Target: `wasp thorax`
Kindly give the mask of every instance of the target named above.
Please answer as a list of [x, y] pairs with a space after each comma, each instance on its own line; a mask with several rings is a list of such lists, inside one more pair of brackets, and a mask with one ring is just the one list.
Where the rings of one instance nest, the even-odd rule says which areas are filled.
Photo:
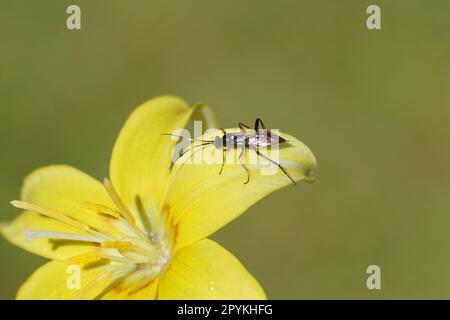
[[216, 136], [214, 140], [214, 146], [219, 149], [220, 148], [224, 147], [223, 146], [223, 140], [222, 136]]

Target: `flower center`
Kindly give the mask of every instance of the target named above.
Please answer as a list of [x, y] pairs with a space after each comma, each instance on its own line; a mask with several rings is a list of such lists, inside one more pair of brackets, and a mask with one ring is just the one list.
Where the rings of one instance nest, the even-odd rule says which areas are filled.
[[[84, 265], [105, 260], [111, 262], [103, 266], [98, 277], [82, 288], [77, 298], [90, 298], [94, 287], [101, 285], [107, 288], [114, 284], [122, 290], [136, 291], [149, 284], [164, 271], [171, 258], [173, 235], [166, 219], [157, 214], [155, 208], [151, 208], [152, 212], [146, 215], [148, 222], [135, 221], [139, 214], [133, 215], [129, 208], [125, 205], [111, 183], [105, 178], [104, 186], [115, 205], [117, 209], [101, 204], [86, 202], [82, 204], [80, 208], [100, 215], [101, 221], [106, 222], [110, 228], [106, 230], [94, 227], [63, 213], [39, 205], [21, 201], [11, 201], [12, 205], [21, 209], [35, 212], [60, 222], [78, 231], [73, 233], [48, 230], [38, 230], [32, 229], [23, 230], [28, 242], [37, 239], [47, 239], [73, 241], [92, 244], [92, 250], [67, 258], [64, 262], [69, 265]], [[99, 296], [97, 287], [95, 297]], [[139, 202], [142, 210], [142, 203]]]

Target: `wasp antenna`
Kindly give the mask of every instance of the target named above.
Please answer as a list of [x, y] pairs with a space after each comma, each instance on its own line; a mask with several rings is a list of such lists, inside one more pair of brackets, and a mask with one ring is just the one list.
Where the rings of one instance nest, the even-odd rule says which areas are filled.
[[162, 133], [161, 135], [167, 136], [171, 136], [186, 139], [188, 141], [195, 142], [199, 142], [214, 143], [214, 140], [204, 140], [200, 139], [184, 138], [183, 136], [175, 134]]
[[185, 138], [181, 135], [173, 134], [166, 133], [162, 133], [161, 135], [166, 136], [170, 136], [180, 138], [185, 139], [189, 141], [194, 141], [194, 139], [189, 138]]
[[181, 138], [183, 136], [180, 135], [167, 133], [163, 133], [159, 135], [169, 136], [173, 136]]

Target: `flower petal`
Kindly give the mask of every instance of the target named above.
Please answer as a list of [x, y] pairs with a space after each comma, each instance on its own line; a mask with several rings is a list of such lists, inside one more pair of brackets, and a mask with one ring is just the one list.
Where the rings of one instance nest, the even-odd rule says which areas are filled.
[[[95, 298], [99, 294], [106, 288], [109, 283], [101, 280], [106, 278], [102, 276], [108, 274], [104, 265], [93, 267], [80, 269], [80, 288], [70, 288], [67, 282], [71, 283], [70, 277], [76, 276], [76, 271], [68, 269], [70, 267], [62, 262], [52, 261], [45, 264], [34, 272], [25, 282], [20, 288], [15, 299], [24, 300], [62, 300], [75, 299], [80, 297], [80, 293], [88, 293], [88, 295], [84, 294], [84, 298], [89, 299]], [[85, 292], [88, 288], [89, 292]]]
[[171, 160], [171, 153], [175, 142], [170, 137], [162, 136], [162, 134], [171, 134], [175, 129], [183, 128], [192, 116], [201, 114], [207, 125], [213, 121], [213, 114], [207, 106], [201, 105], [191, 108], [181, 99], [173, 96], [161, 96], [148, 101], [136, 109], [127, 120], [119, 135], [113, 150], [110, 166], [110, 174], [111, 180], [126, 205], [133, 211], [137, 211], [136, 197], [139, 196], [142, 202], [146, 206], [153, 201], [158, 205], [166, 186]]
[[48, 239], [35, 239], [31, 241], [27, 241], [24, 232], [26, 230], [34, 229], [41, 230], [47, 230], [72, 233], [80, 233], [80, 231], [74, 228], [57, 221], [47, 218], [33, 212], [24, 212], [17, 217], [13, 222], [0, 225], [0, 231], [2, 235], [12, 243], [28, 251], [49, 259], [62, 260], [81, 254], [89, 250], [92, 246], [91, 244], [81, 243], [73, 241], [59, 241]]
[[138, 289], [131, 288], [121, 289], [120, 286], [114, 288], [107, 292], [101, 299], [108, 300], [154, 300], [157, 292], [158, 284], [158, 279], [156, 278], [151, 282], [147, 285], [142, 288]]
[[[119, 232], [113, 225], [113, 218], [82, 208], [83, 202], [88, 201], [114, 208], [113, 204], [102, 184], [84, 173], [69, 166], [56, 165], [37, 169], [26, 177], [22, 189], [22, 200], [52, 209], [105, 233], [114, 235]], [[0, 226], [1, 233], [11, 242], [27, 250], [51, 259], [65, 259], [72, 255], [84, 252], [89, 245], [65, 241], [56, 241], [45, 239], [36, 239], [28, 243], [23, 231], [30, 229], [57, 231], [83, 234], [83, 232], [60, 222], [33, 212], [25, 212], [9, 223], [5, 223]]]
[[214, 241], [207, 239], [203, 240], [179, 250], [165, 273], [160, 280], [158, 291], [158, 299], [266, 299], [265, 293], [257, 281], [248, 272], [238, 259], [225, 249]]
[[[219, 155], [219, 160], [211, 164], [202, 163], [198, 164], [188, 164], [187, 160], [194, 159], [202, 152], [196, 150], [193, 156], [188, 152], [181, 158], [177, 162], [173, 169], [168, 187], [164, 207], [178, 233], [175, 244], [180, 247], [192, 243], [208, 236], [241, 214], [252, 205], [269, 194], [285, 186], [294, 184], [277, 166], [273, 165], [263, 168], [257, 164], [252, 164], [251, 159], [260, 161], [264, 160], [257, 156], [254, 150], [246, 149], [247, 158], [245, 162], [250, 170], [250, 179], [248, 184], [244, 184], [248, 175], [237, 159], [239, 151], [234, 149], [228, 151], [226, 157], [227, 161], [221, 175], [219, 175], [222, 159], [222, 150], [217, 150], [210, 144], [203, 151], [203, 155]], [[295, 138], [286, 134], [281, 135], [290, 142], [280, 145], [278, 160], [295, 181], [304, 180], [310, 182], [314, 180], [314, 173], [317, 166], [315, 157], [307, 146]], [[222, 135], [219, 131], [202, 137], [207, 140], [214, 139], [214, 135]], [[268, 150], [261, 147], [262, 154], [269, 155]]]
[[22, 200], [53, 209], [101, 231], [115, 232], [110, 221], [114, 221], [111, 217], [100, 214], [84, 208], [83, 203], [88, 202], [97, 203], [112, 208], [116, 208], [104, 187], [100, 182], [79, 170], [70, 166], [62, 165], [55, 165], [38, 169], [33, 172], [25, 179], [21, 195]]

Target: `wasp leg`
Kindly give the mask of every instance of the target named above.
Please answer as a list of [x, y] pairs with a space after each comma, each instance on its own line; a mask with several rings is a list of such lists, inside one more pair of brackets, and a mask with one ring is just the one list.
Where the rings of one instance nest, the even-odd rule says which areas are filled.
[[[176, 162], [185, 154], [189, 151], [191, 153], [190, 156], [191, 161], [193, 157], [198, 151], [203, 151], [205, 147], [206, 147], [212, 143], [207, 142], [209, 143], [203, 143], [196, 145], [192, 146], [191, 148], [187, 148], [177, 160], [171, 164], [171, 168], [172, 170]], [[185, 159], [180, 165], [178, 169], [179, 172], [182, 169], [189, 159]]]
[[241, 131], [242, 133], [243, 131], [243, 133], [249, 129], [250, 129], [250, 127], [242, 123], [239, 123], [238, 125]]
[[194, 147], [189, 147], [191, 148], [187, 148], [184, 150], [182, 149], [180, 153], [179, 153], [177, 158], [175, 160], [175, 155], [173, 156], [170, 164], [169, 171], [173, 171], [172, 170], [176, 162], [185, 154], [193, 148]]
[[191, 143], [191, 147], [185, 149], [180, 152], [179, 156], [175, 159], [172, 158], [170, 167], [168, 168], [171, 170], [177, 161], [181, 158], [189, 151], [193, 150], [197, 147], [202, 147], [212, 143], [206, 142], [196, 145], [193, 145], [193, 143]]
[[245, 154], [245, 153], [246, 147], [242, 148], [238, 158], [241, 165], [245, 170], [247, 174], [247, 179], [244, 183], [244, 185], [249, 183], [250, 179], [249, 169], [246, 166], [243, 162], [242, 159]]
[[251, 148], [258, 154], [256, 155], [260, 156], [265, 159], [278, 166], [287, 177], [295, 184], [297, 183], [294, 180], [287, 172], [279, 163], [263, 154], [256, 148]]
[[222, 159], [223, 159], [220, 171], [219, 170], [219, 175], [221, 175], [226, 161], [226, 153], [227, 149], [225, 148], [223, 148], [222, 151]]
[[258, 131], [259, 129], [260, 124], [262, 128], [262, 129], [266, 129], [266, 128], [263, 122], [260, 118], [257, 118], [255, 122], [255, 131]]

